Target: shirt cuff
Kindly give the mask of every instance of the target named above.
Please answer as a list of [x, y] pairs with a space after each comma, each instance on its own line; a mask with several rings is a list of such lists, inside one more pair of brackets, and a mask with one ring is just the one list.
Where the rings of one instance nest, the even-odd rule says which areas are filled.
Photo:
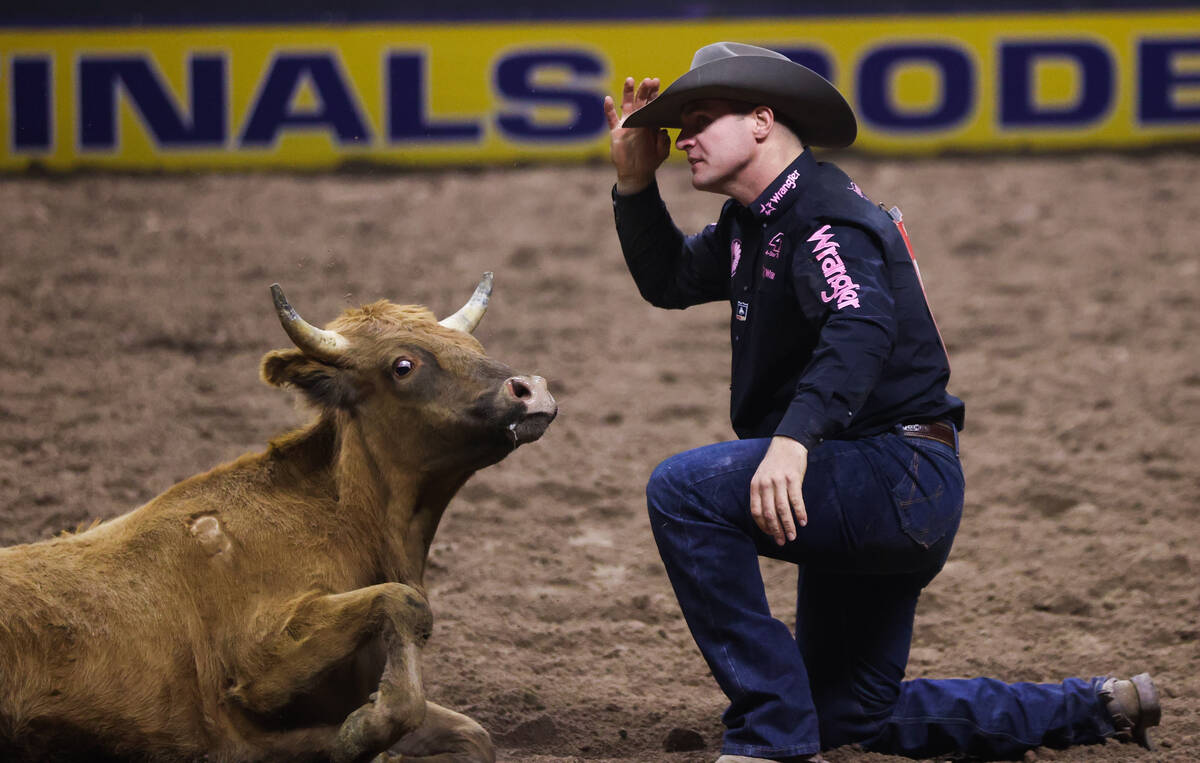
[[662, 199], [656, 181], [652, 181], [647, 187], [636, 193], [627, 195], [619, 194], [614, 183], [611, 191], [616, 221], [620, 225], [628, 225], [637, 230], [657, 222], [660, 218], [668, 214], [665, 203]]
[[[775, 434], [792, 438], [810, 450], [824, 439], [825, 434], [838, 427], [832, 425], [824, 413], [813, 408], [807, 402], [795, 399], [789, 406], [775, 430]], [[844, 425], [848, 425], [852, 417], [848, 411]]]
[[656, 179], [652, 179], [646, 187], [636, 193], [628, 194], [624, 194], [618, 193], [616, 184], [614, 183], [611, 193], [615, 204], [619, 200], [636, 200], [643, 197], [656, 198], [660, 196]]

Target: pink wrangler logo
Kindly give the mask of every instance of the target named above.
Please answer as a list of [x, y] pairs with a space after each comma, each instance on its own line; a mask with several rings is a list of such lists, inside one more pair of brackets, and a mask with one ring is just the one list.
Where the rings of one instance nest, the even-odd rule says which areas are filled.
[[780, 186], [766, 202], [760, 204], [760, 214], [769, 216], [776, 211], [776, 206], [790, 190], [796, 188], [799, 177], [799, 172], [794, 170], [788, 174], [783, 182]]
[[840, 310], [844, 307], [860, 307], [857, 290], [859, 287], [846, 272], [845, 265], [838, 253], [839, 243], [834, 240], [834, 234], [828, 232], [831, 227], [827, 224], [815, 232], [807, 241], [814, 243], [813, 254], [821, 266], [822, 273], [832, 291], [822, 291], [820, 296], [823, 302], [828, 303], [836, 300], [836, 308]]

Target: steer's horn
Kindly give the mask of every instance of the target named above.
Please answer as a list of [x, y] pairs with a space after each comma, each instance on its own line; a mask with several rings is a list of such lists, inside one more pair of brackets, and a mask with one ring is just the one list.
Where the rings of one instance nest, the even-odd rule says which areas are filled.
[[315, 359], [334, 362], [342, 358], [349, 345], [348, 340], [336, 332], [317, 328], [306, 322], [288, 302], [278, 284], [272, 284], [270, 288], [279, 318], [284, 329], [294, 344], [306, 354]]
[[439, 324], [445, 327], [462, 331], [469, 334], [474, 331], [486, 311], [492, 289], [493, 273], [489, 271], [484, 273], [472, 296], [464, 306], [454, 314], [440, 321]]

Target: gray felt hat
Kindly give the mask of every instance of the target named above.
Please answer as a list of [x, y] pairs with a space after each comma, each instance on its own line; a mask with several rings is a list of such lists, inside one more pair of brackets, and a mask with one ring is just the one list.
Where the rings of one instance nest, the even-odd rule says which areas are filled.
[[857, 132], [856, 120], [848, 103], [831, 83], [812, 70], [793, 62], [784, 55], [765, 48], [734, 42], [717, 42], [703, 47], [696, 51], [689, 71], [677, 79], [656, 98], [630, 115], [623, 124], [627, 127], [681, 127], [680, 112], [687, 102], [714, 97], [770, 106], [787, 125], [794, 130], [805, 144], [834, 148], [848, 147], [855, 139]]

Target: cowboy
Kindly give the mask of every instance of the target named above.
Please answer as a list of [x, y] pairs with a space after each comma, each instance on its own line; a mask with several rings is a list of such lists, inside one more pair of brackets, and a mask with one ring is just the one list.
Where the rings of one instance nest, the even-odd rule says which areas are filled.
[[[731, 305], [731, 420], [738, 439], [677, 454], [656, 467], [646, 489], [652, 530], [684, 617], [712, 673], [729, 700], [721, 762], [819, 760], [820, 751], [855, 742], [872, 751], [920, 757], [954, 754], [1018, 758], [1028, 748], [1098, 742], [1112, 735], [1150, 745], [1146, 730], [1160, 720], [1157, 696], [1149, 677], [1068, 679], [1059, 684], [1005, 683], [992, 679], [904, 680], [917, 599], [947, 559], [961, 516], [964, 482], [957, 450], [964, 404], [946, 391], [950, 368], [898, 215], [875, 204], [835, 165], [816, 161], [810, 146], [845, 148], [857, 137], [855, 114], [837, 90], [818, 74], [769, 49], [724, 41], [699, 48], [689, 71], [660, 94], [658, 79], [626, 80], [619, 112], [612, 97], [604, 99], [617, 178], [613, 194], [617, 230], [626, 262], [643, 297], [656, 306], [675, 309], [722, 299]], [[674, 145], [687, 155], [694, 187], [728, 196], [717, 222], [688, 237], [675, 228], [656, 187], [655, 172], [669, 154], [668, 127], [680, 128]], [[795, 636], [770, 614], [758, 565], [759, 554], [795, 563], [799, 571]]]

